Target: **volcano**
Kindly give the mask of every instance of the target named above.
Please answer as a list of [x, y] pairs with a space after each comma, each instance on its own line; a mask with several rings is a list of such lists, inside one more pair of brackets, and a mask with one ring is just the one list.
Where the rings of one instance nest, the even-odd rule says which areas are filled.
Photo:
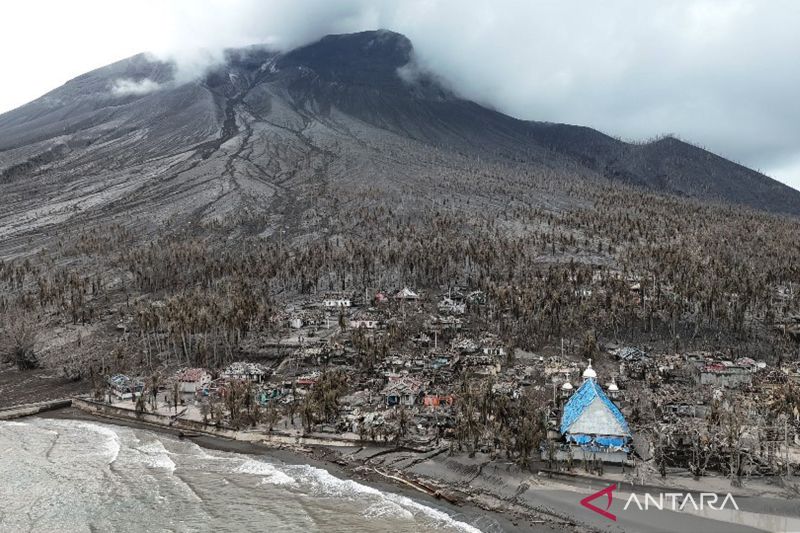
[[800, 193], [764, 175], [672, 137], [643, 144], [626, 143], [587, 127], [519, 120], [463, 98], [416, 65], [412, 43], [400, 34], [384, 30], [331, 36], [288, 52], [276, 52], [259, 46], [226, 51], [225, 61], [195, 81], [178, 83], [173, 65], [140, 54], [80, 76], [46, 95], [0, 117], [0, 192], [4, 198], [0, 218], [0, 237], [7, 248], [21, 249], [35, 237], [46, 237], [65, 227], [118, 220], [146, 234], [165, 228], [227, 227], [232, 235], [323, 232], [326, 219], [347, 210], [382, 205], [407, 211], [438, 205], [484, 213], [520, 203], [561, 210], [581, 201], [581, 184], [618, 184], [708, 202], [735, 204], [780, 214], [800, 215]]

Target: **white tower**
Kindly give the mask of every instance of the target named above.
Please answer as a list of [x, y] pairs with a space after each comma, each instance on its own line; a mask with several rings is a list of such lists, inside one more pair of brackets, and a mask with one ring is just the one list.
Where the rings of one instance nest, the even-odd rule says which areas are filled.
[[588, 367], [586, 369], [582, 374], [584, 382], [590, 379], [596, 379], [597, 375], [594, 369], [592, 368], [591, 363], [591, 359], [589, 359]]

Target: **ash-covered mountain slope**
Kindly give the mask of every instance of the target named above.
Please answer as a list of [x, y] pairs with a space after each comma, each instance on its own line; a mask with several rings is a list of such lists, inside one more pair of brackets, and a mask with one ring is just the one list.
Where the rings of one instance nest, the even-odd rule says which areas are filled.
[[325, 227], [325, 218], [345, 210], [380, 204], [399, 209], [445, 204], [476, 211], [509, 209], [517, 203], [559, 208], [581, 202], [571, 186], [580, 181], [603, 184], [605, 178], [696, 198], [734, 202], [774, 212], [800, 214], [800, 193], [758, 173], [672, 138], [642, 145], [627, 144], [588, 128], [517, 120], [458, 97], [430, 77], [413, 70], [412, 45], [405, 37], [387, 30], [329, 37], [287, 53], [276, 53], [257, 47], [230, 51], [225, 62], [202, 79], [180, 84], [173, 81], [173, 66], [139, 55], [82, 75], [41, 98], [0, 116], [0, 239], [6, 249], [24, 249], [33, 236], [48, 236], [71, 224], [119, 221], [152, 232], [165, 225], [185, 228], [227, 223], [235, 231], [267, 234], [288, 231], [312, 233]]
[[670, 136], [642, 144], [626, 143], [589, 128], [569, 125], [536, 123], [531, 126], [536, 130], [536, 141], [572, 158], [610, 179], [645, 187], [653, 190], [706, 200], [720, 201], [744, 205], [773, 213], [800, 214], [800, 192], [760, 173], [693, 145]]

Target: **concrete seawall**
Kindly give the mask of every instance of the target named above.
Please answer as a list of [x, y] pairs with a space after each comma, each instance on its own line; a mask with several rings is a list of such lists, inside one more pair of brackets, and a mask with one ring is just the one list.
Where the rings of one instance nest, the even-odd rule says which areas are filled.
[[0, 410], [0, 420], [10, 420], [34, 415], [53, 410], [69, 407], [73, 404], [71, 399], [62, 399], [30, 404], [20, 405]]
[[71, 406], [93, 415], [112, 419], [129, 420], [147, 424], [157, 427], [183, 431], [247, 442], [280, 445], [305, 446], [345, 446], [355, 447], [365, 445], [361, 441], [325, 436], [298, 436], [283, 434], [279, 432], [267, 433], [262, 431], [246, 430], [236, 430], [229, 427], [206, 425], [199, 421], [180, 419], [174, 420], [169, 416], [151, 413], [142, 413], [137, 416], [135, 411], [85, 399], [74, 398]]

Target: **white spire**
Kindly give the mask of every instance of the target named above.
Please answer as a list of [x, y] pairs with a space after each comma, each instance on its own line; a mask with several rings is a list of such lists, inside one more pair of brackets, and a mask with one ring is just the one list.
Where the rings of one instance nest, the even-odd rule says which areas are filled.
[[597, 375], [594, 369], [592, 368], [591, 363], [591, 359], [589, 359], [589, 361], [588, 365], [586, 369], [583, 373], [583, 377], [584, 381], [588, 379], [596, 379]]

